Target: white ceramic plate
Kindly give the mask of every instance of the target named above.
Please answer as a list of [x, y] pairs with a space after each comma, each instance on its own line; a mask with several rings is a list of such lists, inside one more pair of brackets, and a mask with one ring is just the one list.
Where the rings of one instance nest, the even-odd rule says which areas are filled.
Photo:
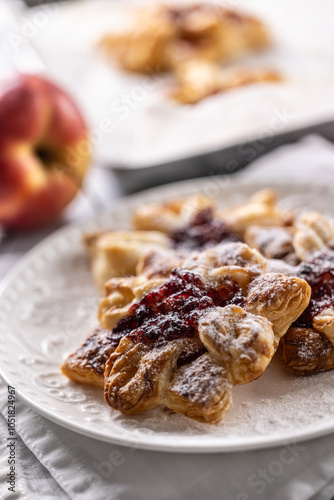
[[[89, 267], [81, 243], [82, 231], [100, 227], [127, 227], [133, 207], [155, 200], [161, 200], [199, 192], [216, 197], [221, 206], [241, 201], [263, 185], [232, 184], [228, 179], [210, 178], [171, 185], [143, 193], [119, 202], [116, 207], [85, 224], [69, 226], [55, 233], [37, 246], [19, 263], [2, 284], [0, 299], [0, 356], [1, 376], [6, 383], [15, 386], [19, 397], [34, 410], [57, 423], [72, 430], [101, 440], [140, 448], [184, 452], [212, 452], [241, 450], [266, 447], [285, 443], [289, 440], [307, 439], [334, 431], [334, 371], [305, 378], [295, 377], [283, 371], [275, 359], [261, 378], [247, 385], [235, 387], [233, 408], [218, 426], [213, 426], [195, 422], [181, 415], [170, 414], [159, 407], [136, 417], [126, 417], [109, 408], [104, 402], [102, 394], [99, 390], [78, 385], [69, 381], [61, 373], [59, 367], [66, 355], [82, 342], [89, 330], [96, 322], [96, 309], [98, 298], [90, 277]], [[283, 207], [300, 209], [304, 207], [334, 213], [334, 189], [329, 186], [307, 186], [277, 185]]]

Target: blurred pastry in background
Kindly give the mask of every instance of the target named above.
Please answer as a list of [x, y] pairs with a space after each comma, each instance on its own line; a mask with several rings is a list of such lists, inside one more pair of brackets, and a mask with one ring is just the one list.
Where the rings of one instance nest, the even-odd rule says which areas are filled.
[[[172, 268], [181, 266], [190, 252], [203, 250], [221, 243], [232, 243], [244, 241], [253, 245], [261, 252], [267, 251], [270, 258], [282, 258], [289, 252], [290, 261], [295, 258], [292, 240], [294, 218], [293, 213], [279, 209], [275, 192], [269, 189], [265, 189], [256, 193], [241, 204], [222, 211], [218, 210], [213, 200], [197, 194], [184, 199], [175, 199], [161, 203], [154, 203], [138, 207], [133, 214], [132, 224], [134, 230], [124, 231], [108, 230], [90, 233], [84, 236], [84, 244], [91, 261], [93, 279], [98, 289], [103, 293], [106, 281], [116, 277], [124, 277], [143, 274], [147, 277], [162, 278], [168, 276]], [[290, 237], [291, 248], [286, 249], [286, 242], [281, 233]], [[263, 245], [263, 240], [269, 240], [268, 244]], [[256, 234], [251, 230], [256, 227]], [[218, 259], [212, 256], [213, 260]]]
[[266, 29], [261, 21], [249, 15], [209, 3], [197, 3], [193, 5], [178, 6], [174, 5], [155, 5], [143, 7], [134, 11], [133, 19], [128, 28], [118, 33], [108, 33], [101, 41], [101, 45], [107, 54], [125, 70], [147, 74], [173, 70], [186, 61], [197, 59], [205, 61], [218, 62], [226, 61], [246, 53], [258, 51], [270, 45], [270, 38]]
[[275, 70], [263, 68], [241, 68], [227, 69], [209, 61], [198, 60], [194, 60], [179, 65], [175, 73], [176, 77], [176, 82], [169, 94], [175, 100], [184, 104], [195, 104], [209, 96], [239, 87], [251, 84], [261, 83], [278, 82], [282, 81], [280, 74]]

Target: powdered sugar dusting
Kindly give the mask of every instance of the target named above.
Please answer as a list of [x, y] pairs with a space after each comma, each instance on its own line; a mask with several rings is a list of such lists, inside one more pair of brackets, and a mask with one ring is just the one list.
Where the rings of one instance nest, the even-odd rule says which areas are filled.
[[204, 354], [198, 358], [193, 363], [183, 366], [176, 375], [171, 387], [171, 390], [176, 393], [182, 395], [187, 395], [190, 401], [195, 401], [204, 405], [213, 398], [217, 396], [217, 385], [219, 384], [221, 394], [228, 393], [227, 397], [228, 397], [232, 387], [228, 380], [225, 369], [217, 364], [210, 358], [208, 354]]
[[333, 372], [327, 372], [308, 377], [297, 377], [287, 373], [280, 367], [278, 358], [275, 358], [261, 378], [249, 384], [235, 387], [233, 393], [234, 402], [232, 408], [218, 425], [214, 426], [194, 421], [180, 414], [173, 414], [159, 407], [132, 418], [119, 415], [114, 415], [116, 422], [121, 423], [123, 429], [134, 429], [151, 436], [163, 433], [166, 436], [172, 436], [200, 438], [205, 434], [208, 439], [223, 438], [225, 443], [234, 442], [239, 439], [245, 439], [257, 436], [280, 437], [284, 433], [291, 433], [303, 428], [309, 428], [313, 430], [334, 418], [334, 399]]
[[269, 259], [267, 262], [267, 272], [274, 273], [281, 273], [287, 276], [297, 276], [298, 271], [298, 267], [297, 266], [293, 266], [281, 260], [275, 259]]
[[256, 248], [267, 258], [282, 259], [294, 253], [292, 232], [289, 228], [280, 226], [270, 227], [253, 226], [248, 228], [246, 239], [246, 242], [251, 246]]

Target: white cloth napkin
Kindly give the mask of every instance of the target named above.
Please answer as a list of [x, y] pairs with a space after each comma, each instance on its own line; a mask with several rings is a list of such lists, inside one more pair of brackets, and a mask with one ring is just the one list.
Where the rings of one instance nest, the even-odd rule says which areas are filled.
[[[17, 457], [17, 486], [15, 494], [8, 492], [6, 480], [8, 469], [6, 444], [8, 435], [7, 422], [7, 388], [0, 383], [0, 498], [12, 500], [58, 499], [63, 500], [204, 500], [248, 500], [252, 499], [279, 500], [331, 500], [334, 496], [334, 434], [303, 443], [289, 443], [277, 448], [239, 453], [211, 454], [183, 454], [151, 452], [116, 446], [91, 439], [62, 428], [42, 417], [19, 402], [16, 409]], [[242, 176], [251, 179], [267, 179], [269, 184], [280, 178], [297, 180], [330, 182], [334, 180], [334, 146], [322, 138], [311, 136], [297, 144], [283, 147], [255, 162]], [[12, 265], [15, 248], [11, 248], [9, 258], [7, 252], [0, 256], [0, 270], [1, 274]]]

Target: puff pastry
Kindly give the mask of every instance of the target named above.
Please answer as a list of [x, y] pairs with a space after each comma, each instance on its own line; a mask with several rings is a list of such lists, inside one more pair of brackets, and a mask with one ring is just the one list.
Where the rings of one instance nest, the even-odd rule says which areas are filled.
[[[256, 193], [243, 203], [225, 210], [216, 210], [213, 201], [201, 196], [196, 196], [185, 199], [178, 199], [167, 203], [147, 205], [136, 210], [133, 217], [133, 225], [135, 229], [149, 231], [161, 231], [171, 235], [182, 233], [187, 233], [189, 243], [189, 232], [200, 226], [208, 225], [208, 232], [213, 232], [215, 223], [221, 222], [225, 223], [225, 236], [220, 228], [222, 235], [232, 239], [244, 239], [246, 230], [251, 226], [265, 227], [269, 226], [282, 227], [292, 225], [294, 218], [292, 212], [281, 210], [277, 205], [276, 193], [270, 189], [264, 189]], [[216, 239], [215, 244], [221, 242]]]
[[324, 371], [334, 369], [334, 348], [332, 344], [329, 340], [326, 335], [312, 328], [298, 327], [291, 327], [283, 338], [280, 347], [281, 358], [282, 366], [288, 371], [296, 375], [301, 375], [305, 376]]
[[263, 374], [279, 345], [283, 367], [295, 374], [304, 375], [334, 368], [334, 225], [330, 219], [318, 213], [307, 213], [295, 219], [293, 214], [278, 208], [275, 193], [271, 190], [262, 190], [240, 205], [218, 212], [211, 200], [198, 196], [142, 207], [134, 213], [135, 231], [108, 231], [86, 235], [85, 244], [91, 259], [96, 282], [105, 291], [98, 310], [99, 326], [93, 330], [84, 343], [65, 360], [61, 368], [66, 376], [77, 382], [103, 388], [106, 401], [112, 407], [129, 416], [160, 405], [200, 421], [214, 424], [220, 421], [232, 405], [234, 385], [250, 382]]
[[[231, 275], [236, 283], [245, 290], [253, 279], [266, 270], [266, 260], [255, 250], [250, 249], [246, 244], [238, 243], [225, 243], [201, 252], [194, 252], [187, 256], [178, 268], [191, 271], [214, 283], [218, 280], [228, 280]], [[122, 278], [114, 278], [108, 281], [105, 286], [105, 297], [101, 299], [99, 306], [98, 317], [101, 325], [107, 329], [113, 328], [120, 319], [127, 314], [129, 308], [144, 297], [148, 293], [157, 288], [168, 279], [173, 268], [163, 277], [155, 274], [152, 279], [148, 279], [144, 274], [137, 276]]]
[[133, 277], [121, 278], [114, 278], [108, 281], [105, 285], [105, 298], [101, 299], [99, 306], [98, 318], [101, 325], [108, 329], [114, 328], [119, 320], [128, 313], [128, 310], [130, 306], [140, 300], [146, 295], [165, 281], [163, 278], [157, 278], [149, 280], [144, 276], [131, 276]]
[[307, 212], [296, 220], [296, 231], [294, 236], [293, 243], [296, 254], [302, 262], [303, 261], [308, 260], [316, 251], [324, 250], [331, 246], [334, 246], [334, 221], [328, 218], [322, 214], [317, 212]]
[[134, 11], [134, 16], [128, 27], [117, 33], [110, 33], [101, 40], [101, 45], [107, 54], [111, 56], [124, 70], [150, 74], [173, 69], [183, 62], [193, 59], [211, 61], [218, 61], [230, 59], [242, 53], [261, 49], [269, 45], [269, 37], [263, 24], [258, 20], [250, 16], [212, 4], [203, 2], [192, 5], [171, 6], [154, 4]]
[[244, 268], [250, 271], [250, 276], [256, 276], [261, 273], [266, 271], [267, 261], [256, 249], [250, 247], [246, 244], [239, 242], [228, 242], [226, 243], [222, 243], [204, 251], [190, 253], [184, 261], [182, 267], [186, 269], [194, 270], [200, 273], [202, 269], [210, 271], [219, 268], [223, 268], [233, 269]]
[[269, 226], [286, 226], [291, 225], [293, 218], [293, 213], [279, 209], [276, 203], [276, 195], [274, 191], [269, 189], [265, 189], [256, 193], [243, 203], [238, 206], [220, 212], [220, 216], [225, 220], [229, 227], [235, 232], [239, 234], [241, 238], [245, 238], [245, 233], [250, 226], [260, 226], [264, 227]]
[[212, 62], [200, 60], [193, 60], [179, 65], [175, 74], [175, 82], [169, 94], [173, 99], [183, 104], [195, 104], [207, 97], [239, 87], [252, 84], [275, 82], [280, 82], [282, 79], [278, 72], [267, 68], [244, 68], [224, 69]]
[[235, 384], [247, 383], [261, 375], [275, 352], [280, 338], [308, 304], [310, 296], [310, 288], [302, 279], [272, 274], [255, 277], [251, 268], [234, 266], [206, 269], [201, 265], [196, 272], [181, 268], [172, 272], [168, 280], [143, 298], [139, 303], [132, 304], [127, 315], [120, 320], [113, 331], [123, 335], [118, 347], [111, 355], [106, 364], [105, 377], [105, 398], [109, 405], [125, 414], [134, 414], [160, 404], [201, 421], [215, 423], [220, 420], [232, 404], [232, 389]]
[[250, 247], [255, 248], [267, 259], [280, 259], [289, 261], [293, 260], [297, 265], [293, 243], [294, 231], [294, 227], [276, 226], [269, 226], [249, 225], [245, 232], [245, 241]]
[[109, 278], [143, 274], [149, 277], [167, 277], [172, 267], [179, 267], [187, 254], [192, 251], [214, 246], [221, 242], [233, 242], [245, 239], [246, 243], [262, 252], [267, 257], [281, 257], [292, 248], [292, 253], [286, 256], [286, 260], [293, 264], [297, 261], [291, 241], [293, 232], [292, 223], [292, 214], [281, 210], [277, 207], [275, 193], [269, 189], [257, 193], [243, 204], [221, 212], [217, 211], [212, 201], [200, 194], [184, 199], [178, 199], [163, 203], [143, 206], [135, 211], [133, 218], [134, 231], [105, 231], [86, 235], [84, 242], [92, 262], [92, 271], [94, 280], [99, 290], [103, 290], [104, 284]]
[[94, 386], [103, 389], [104, 383], [104, 376], [105, 364], [108, 359], [119, 343], [120, 337], [111, 331], [98, 326], [90, 333], [82, 345], [66, 358], [61, 367], [62, 373], [75, 382]]
[[[237, 384], [247, 383], [261, 375], [272, 358], [280, 339], [309, 303], [310, 287], [304, 280], [275, 273], [265, 274], [267, 260], [257, 251], [240, 242], [227, 242], [196, 252], [156, 250], [141, 263], [141, 275], [112, 278], [105, 284], [105, 296], [99, 304], [100, 327], [93, 331], [81, 347], [69, 356], [62, 365], [62, 372], [73, 380], [100, 387], [104, 384], [105, 399], [109, 405], [125, 414], [134, 414], [160, 404], [203, 422], [217, 423], [231, 407], [233, 386]], [[164, 261], [166, 252], [173, 256], [165, 269], [158, 265], [159, 258]], [[93, 253], [95, 242], [91, 239]]]
[[[211, 201], [200, 195], [185, 199], [175, 200], [171, 202], [144, 206], [137, 210], [134, 215], [133, 223], [137, 231], [103, 231], [86, 234], [84, 239], [84, 243], [91, 260], [93, 278], [98, 290], [103, 291], [105, 282], [112, 277], [121, 277], [141, 274], [144, 270], [148, 277], [153, 276], [168, 276], [169, 271], [174, 267], [178, 267], [185, 256], [191, 250], [216, 244], [222, 240], [235, 240], [239, 237], [233, 233], [222, 220], [217, 218]], [[153, 273], [147, 269], [155, 265]]]
[[112, 330], [119, 320], [127, 314], [130, 306], [143, 297], [149, 292], [160, 285], [164, 280], [149, 281], [144, 276], [138, 277], [114, 278], [108, 281], [105, 286], [105, 290], [106, 298], [101, 300], [99, 308], [99, 315], [102, 321], [100, 321], [108, 327], [105, 328], [100, 325], [92, 330], [82, 345], [66, 358], [61, 367], [63, 374], [74, 381], [82, 384], [95, 386], [100, 388], [104, 388], [104, 377], [105, 363], [118, 345], [121, 338], [121, 336]]
[[139, 259], [136, 269], [136, 274], [145, 276], [148, 279], [159, 278], [163, 278], [167, 279], [172, 269], [177, 268], [182, 266], [184, 262], [189, 256], [189, 252], [185, 250], [178, 250], [170, 249], [168, 250], [151, 250], [143, 254]]
[[297, 272], [298, 276], [305, 280], [310, 284], [312, 291], [310, 303], [305, 311], [289, 330], [286, 337], [282, 341], [281, 351], [282, 357], [282, 365], [292, 373], [306, 375], [334, 368], [334, 251], [330, 250], [315, 253], [312, 258], [300, 265]]
[[92, 274], [95, 284], [100, 291], [104, 290], [104, 285], [107, 280], [113, 277], [118, 277], [134, 275], [136, 272], [136, 268], [139, 259], [146, 251], [159, 248], [170, 248], [170, 241], [163, 233], [156, 231], [106, 231], [104, 232], [90, 233], [85, 236], [84, 241], [87, 251], [91, 258], [92, 268]]
[[158, 231], [169, 234], [181, 227], [187, 225], [199, 213], [207, 209], [214, 210], [214, 206], [213, 201], [202, 195], [195, 195], [187, 198], [181, 198], [161, 203], [153, 203], [139, 207], [134, 212], [132, 222], [134, 229], [142, 231]]

